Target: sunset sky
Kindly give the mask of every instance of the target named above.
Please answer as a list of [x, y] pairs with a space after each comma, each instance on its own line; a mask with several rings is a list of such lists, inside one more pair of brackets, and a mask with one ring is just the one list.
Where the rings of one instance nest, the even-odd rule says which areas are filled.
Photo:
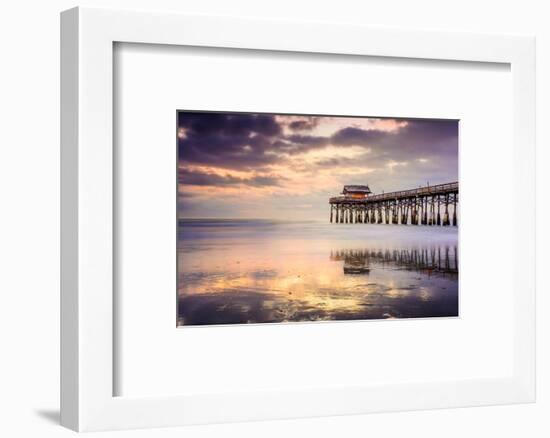
[[318, 116], [290, 116], [286, 115], [178, 112], [178, 214], [180, 218], [265, 218], [299, 220], [327, 220], [329, 212], [328, 198], [339, 194], [345, 184], [368, 184], [373, 193], [378, 193], [406, 189], [458, 180], [458, 121]]

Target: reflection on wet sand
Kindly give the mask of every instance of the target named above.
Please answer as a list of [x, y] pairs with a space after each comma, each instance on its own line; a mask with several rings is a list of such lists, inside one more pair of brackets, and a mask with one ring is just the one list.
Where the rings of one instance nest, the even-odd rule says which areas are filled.
[[395, 242], [388, 242], [384, 235], [376, 238], [379, 228], [367, 232], [365, 239], [343, 241], [339, 235], [325, 235], [323, 239], [303, 239], [292, 236], [292, 229], [284, 228], [284, 233], [279, 233], [281, 226], [274, 229], [262, 229], [262, 233], [248, 237], [234, 231], [229, 235], [223, 230], [184, 234], [180, 241], [178, 257], [178, 325], [226, 324], [371, 319], [458, 316], [458, 261], [455, 235], [443, 230], [444, 237], [420, 246], [415, 238], [405, 234]]
[[343, 270], [344, 274], [368, 274], [370, 271], [370, 263], [378, 263], [382, 265], [392, 265], [396, 267], [424, 272], [429, 274], [434, 273], [458, 275], [458, 265], [457, 248], [455, 245], [452, 250], [448, 247], [442, 248], [419, 248], [396, 250], [373, 250], [363, 249], [343, 250], [331, 252], [330, 259], [336, 261], [344, 261]]

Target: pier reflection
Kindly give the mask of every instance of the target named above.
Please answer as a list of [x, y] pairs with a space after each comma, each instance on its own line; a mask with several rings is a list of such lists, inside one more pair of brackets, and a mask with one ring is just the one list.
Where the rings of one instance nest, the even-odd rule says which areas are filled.
[[418, 248], [391, 250], [345, 249], [330, 252], [330, 261], [343, 261], [343, 273], [349, 275], [369, 274], [370, 270], [373, 265], [384, 267], [403, 269], [411, 271], [416, 271], [428, 274], [435, 273], [449, 275], [453, 276], [458, 275], [458, 261], [457, 247]]

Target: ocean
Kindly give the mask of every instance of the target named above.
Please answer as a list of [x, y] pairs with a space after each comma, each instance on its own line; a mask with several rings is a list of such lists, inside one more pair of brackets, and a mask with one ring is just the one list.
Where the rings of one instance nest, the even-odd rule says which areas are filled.
[[405, 318], [451, 317], [459, 315], [458, 284], [458, 227], [448, 227], [381, 224], [335, 224], [316, 222], [297, 222], [266, 220], [180, 219], [178, 226], [178, 326], [195, 325], [264, 323]]

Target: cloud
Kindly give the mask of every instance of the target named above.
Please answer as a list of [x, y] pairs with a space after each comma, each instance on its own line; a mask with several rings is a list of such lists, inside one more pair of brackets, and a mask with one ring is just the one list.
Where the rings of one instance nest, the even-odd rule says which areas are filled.
[[178, 133], [182, 132], [186, 135], [178, 135], [178, 149], [180, 161], [192, 163], [211, 164], [229, 168], [249, 168], [269, 164], [276, 161], [276, 157], [264, 154], [272, 146], [272, 140], [282, 133], [282, 128], [275, 120], [274, 116], [259, 114], [232, 114], [179, 112], [178, 117]]
[[322, 120], [326, 120], [326, 118], [322, 118], [314, 116], [281, 115], [276, 115], [275, 119], [283, 128], [283, 130], [286, 134], [299, 131], [310, 131], [317, 127]]
[[276, 116], [265, 114], [232, 114], [179, 112], [178, 117], [178, 146], [180, 162], [221, 167], [229, 169], [256, 169], [288, 161], [289, 157], [332, 146], [344, 148], [352, 146], [372, 147], [384, 142], [390, 137], [398, 135], [402, 130], [410, 126], [409, 122], [381, 119], [368, 119], [367, 129], [354, 127], [362, 119], [350, 118], [327, 118], [330, 126], [341, 127], [348, 121], [349, 126], [338, 129], [330, 135], [323, 134], [326, 129], [323, 117], [305, 116]]
[[332, 144], [345, 145], [369, 145], [376, 156], [385, 155], [396, 161], [401, 161], [415, 157], [421, 156], [437, 155], [449, 151], [456, 155], [458, 143], [458, 125], [456, 121], [431, 120], [416, 120], [407, 122], [407, 125], [395, 131], [387, 132], [380, 130], [367, 130], [350, 127], [342, 129], [333, 135], [331, 139]]
[[289, 129], [293, 131], [304, 131], [311, 130], [317, 126], [319, 122], [319, 118], [315, 117], [308, 117], [303, 119], [291, 121], [288, 125]]
[[389, 133], [385, 131], [369, 129], [368, 130], [350, 127], [339, 130], [331, 138], [332, 144], [341, 145], [367, 145], [370, 143], [379, 141], [386, 138], [386, 137], [396, 135], [393, 133]]
[[178, 182], [184, 186], [204, 186], [223, 187], [239, 185], [243, 185], [255, 187], [274, 186], [279, 186], [284, 179], [283, 177], [275, 175], [255, 175], [247, 178], [233, 175], [228, 173], [224, 174], [219, 174], [211, 172], [202, 172], [198, 170], [194, 170], [180, 167], [178, 177]]

